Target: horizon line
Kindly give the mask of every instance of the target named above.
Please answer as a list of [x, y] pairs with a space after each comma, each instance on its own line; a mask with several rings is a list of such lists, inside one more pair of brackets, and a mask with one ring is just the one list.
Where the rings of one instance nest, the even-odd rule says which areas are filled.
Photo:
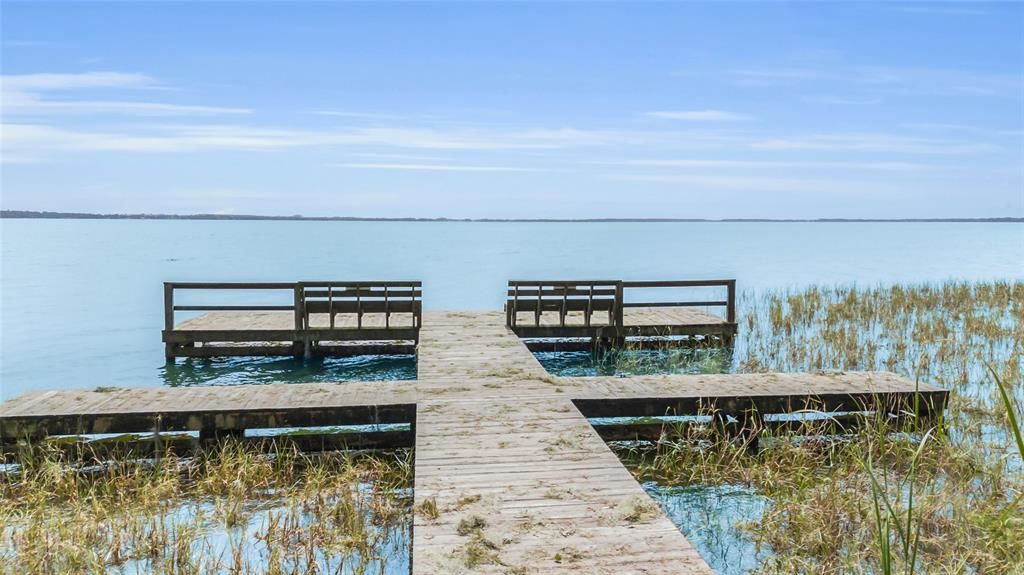
[[834, 223], [851, 222], [910, 223], [914, 222], [931, 223], [1024, 223], [1024, 217], [996, 217], [960, 218], [949, 217], [923, 218], [648, 218], [641, 217], [629, 218], [474, 218], [330, 216], [226, 214], [111, 213], [35, 211], [31, 210], [0, 210], [0, 219], [96, 219], [185, 220], [225, 221], [236, 220], [303, 221], [367, 221], [400, 222], [535, 223], [626, 223], [719, 222], [729, 223], [758, 222], [811, 222]]

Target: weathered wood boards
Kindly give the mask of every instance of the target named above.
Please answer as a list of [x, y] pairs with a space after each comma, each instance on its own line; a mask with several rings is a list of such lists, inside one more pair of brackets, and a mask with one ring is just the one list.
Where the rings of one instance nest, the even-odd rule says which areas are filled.
[[356, 382], [350, 384], [278, 384], [258, 385], [103, 389], [99, 391], [52, 391], [27, 394], [0, 405], [0, 438], [36, 438], [48, 435], [63, 435], [191, 431], [236, 432], [248, 429], [408, 423], [414, 421], [416, 394], [404, 381]]
[[[194, 430], [235, 435], [246, 429], [282, 426], [320, 426], [377, 423], [412, 423], [415, 448], [413, 571], [416, 575], [443, 575], [451, 573], [582, 573], [711, 574], [694, 548], [644, 492], [585, 417], [700, 413], [709, 407], [740, 415], [752, 407], [779, 414], [808, 407], [849, 410], [868, 408], [898, 410], [913, 405], [940, 412], [948, 396], [945, 390], [885, 373], [716, 375], [572, 378], [551, 377], [505, 323], [506, 315], [500, 312], [426, 312], [420, 332], [417, 381], [253, 385], [228, 387], [148, 388], [95, 391], [53, 391], [28, 394], [0, 405], [0, 442], [52, 434]], [[270, 325], [289, 318], [260, 315]]]
[[[418, 414], [415, 458], [417, 511], [414, 524], [413, 573], [419, 575], [457, 573], [612, 573], [712, 574], [701, 556], [642, 489], [581, 414], [563, 396], [499, 401], [424, 401]], [[421, 511], [424, 507], [438, 509], [437, 517]]]

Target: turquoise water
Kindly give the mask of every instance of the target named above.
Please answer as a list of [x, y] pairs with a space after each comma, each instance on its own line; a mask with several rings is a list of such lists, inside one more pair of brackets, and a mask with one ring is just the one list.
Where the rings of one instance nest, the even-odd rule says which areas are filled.
[[258, 384], [273, 383], [290, 383], [403, 380], [416, 379], [416, 361], [413, 355], [391, 356], [361, 356], [341, 358], [320, 358], [306, 359], [286, 357], [282, 358], [217, 358], [180, 360], [160, 366], [159, 373], [164, 384], [170, 386]]
[[[501, 309], [505, 282], [512, 277], [662, 279], [736, 277], [742, 290], [853, 282], [864, 284], [1024, 277], [1024, 224], [900, 223], [534, 223], [64, 220], [1, 220], [0, 225], [0, 400], [33, 390], [111, 386], [158, 386], [177, 381], [217, 381], [221, 363], [199, 364], [180, 370], [165, 370], [161, 341], [163, 281], [221, 281], [323, 279], [421, 279], [424, 284], [424, 305], [429, 309]], [[262, 362], [245, 368], [265, 380]], [[345, 369], [326, 371], [326, 379], [343, 379]], [[309, 378], [320, 377], [315, 369], [308, 369]]]
[[725, 373], [731, 369], [732, 357], [729, 348], [682, 348], [680, 349], [653, 349], [610, 351], [596, 354], [588, 351], [560, 352], [535, 352], [535, 356], [549, 374], [561, 377], [617, 376], [624, 377], [639, 375]]

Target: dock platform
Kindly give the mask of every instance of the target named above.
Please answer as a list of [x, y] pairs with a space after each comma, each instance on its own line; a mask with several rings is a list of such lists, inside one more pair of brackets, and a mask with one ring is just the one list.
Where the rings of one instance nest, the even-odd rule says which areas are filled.
[[[422, 318], [422, 289], [419, 281], [306, 281], [267, 283], [196, 283], [168, 282], [164, 284], [164, 329], [162, 333], [166, 359], [171, 360], [177, 357], [354, 355], [369, 354], [414, 353]], [[175, 304], [175, 295], [181, 291], [198, 292], [243, 292], [269, 301], [242, 305]], [[176, 323], [176, 312], [206, 312], [180, 323]], [[286, 302], [268, 303], [274, 293], [288, 297]]]
[[[417, 381], [253, 385], [224, 387], [105, 389], [101, 391], [53, 391], [27, 394], [0, 405], [0, 442], [51, 435], [180, 431], [237, 435], [247, 429], [379, 423], [411, 423], [409, 438], [415, 445], [415, 469], [412, 571], [415, 575], [442, 575], [452, 573], [555, 573], [712, 575], [711, 568], [620, 462], [587, 417], [699, 414], [711, 409], [740, 418], [754, 409], [766, 415], [810, 408], [841, 412], [871, 410], [895, 414], [913, 407], [922, 413], [941, 414], [947, 401], [947, 391], [888, 373], [699, 375], [555, 378], [546, 372], [508, 322], [508, 312], [427, 312], [418, 328]], [[439, 511], [436, 516], [422, 512], [428, 502]]]
[[[506, 325], [522, 338], [583, 338], [614, 345], [622, 345], [626, 338], [645, 338], [700, 337], [717, 344], [730, 344], [736, 333], [736, 281], [729, 280], [644, 281], [602, 280], [559, 280], [555, 281], [515, 280], [509, 282], [506, 306]], [[627, 296], [650, 290], [678, 292], [710, 289], [726, 292], [717, 299], [681, 299], [677, 296], [653, 301], [649, 299], [636, 300]], [[709, 312], [708, 308], [719, 308], [725, 311], [721, 315]]]
[[[280, 283], [193, 283], [169, 282], [164, 284], [165, 325], [162, 334], [168, 361], [178, 357], [355, 355], [415, 354], [422, 320], [422, 286], [420, 282], [372, 281], [308, 281]], [[635, 338], [669, 340], [686, 337], [715, 345], [730, 345], [736, 333], [736, 280], [636, 281], [610, 280], [562, 280], [556, 281], [510, 280], [505, 308], [506, 325], [518, 336], [531, 339], [530, 349], [568, 349], [574, 342], [578, 348], [618, 347]], [[183, 292], [243, 292], [258, 301], [244, 305], [181, 304], [175, 297]], [[627, 296], [652, 290], [724, 290], [716, 299], [635, 300]], [[203, 312], [178, 322], [176, 313]], [[268, 304], [275, 292], [289, 300]]]

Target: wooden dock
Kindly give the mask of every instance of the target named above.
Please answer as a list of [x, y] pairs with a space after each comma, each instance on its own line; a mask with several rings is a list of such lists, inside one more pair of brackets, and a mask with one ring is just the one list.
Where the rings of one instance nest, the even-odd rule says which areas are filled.
[[[308, 281], [304, 282], [242, 283], [196, 283], [168, 282], [164, 284], [164, 328], [162, 335], [167, 360], [179, 357], [310, 355], [345, 355], [399, 353], [413, 353], [422, 319], [422, 289], [419, 281]], [[244, 304], [175, 304], [175, 294], [180, 291], [199, 292], [242, 292], [265, 298], [269, 292], [287, 296], [288, 302]], [[207, 312], [200, 316], [177, 324], [175, 312]]]
[[[195, 283], [169, 282], [164, 284], [165, 325], [162, 334], [168, 361], [178, 357], [399, 354], [415, 354], [422, 318], [422, 287], [420, 282], [370, 281], [304, 282], [274, 283]], [[628, 338], [699, 338], [706, 343], [729, 345], [736, 333], [735, 307], [736, 280], [638, 281], [606, 280], [525, 281], [509, 281], [505, 325], [522, 338], [532, 338], [531, 349], [552, 348], [553, 340], [584, 339], [580, 348], [624, 345]], [[261, 301], [249, 304], [183, 304], [175, 300], [181, 292], [200, 293], [210, 298], [210, 292], [243, 292]], [[724, 290], [720, 299], [633, 300], [628, 295], [648, 290]], [[274, 292], [287, 297], [288, 302], [264, 303]], [[204, 312], [178, 323], [177, 312]], [[561, 342], [553, 347], [565, 349], [571, 346]], [[721, 315], [706, 311], [720, 307]]]
[[[736, 334], [736, 280], [633, 281], [613, 280], [560, 280], [556, 281], [514, 280], [509, 282], [506, 306], [506, 325], [522, 338], [585, 338], [620, 346], [627, 337], [664, 338], [682, 336], [708, 338], [727, 345]], [[673, 291], [703, 289], [724, 289], [721, 299], [687, 299], [633, 300], [627, 294], [653, 290]], [[718, 315], [695, 308], [721, 308], [725, 313]]]
[[[508, 323], [508, 312], [424, 312], [418, 332], [418, 380], [412, 381], [41, 392], [24, 395], [0, 405], [0, 442], [56, 434], [198, 431], [208, 436], [241, 434], [246, 429], [380, 423], [411, 423], [415, 451], [413, 573], [417, 575], [463, 573], [712, 574], [706, 562], [619, 462], [586, 417], [698, 414], [710, 408], [741, 419], [755, 409], [762, 414], [787, 413], [808, 407], [836, 411], [882, 410], [894, 414], [912, 407], [924, 413], [941, 414], [948, 396], [945, 390], [886, 373], [705, 375], [569, 378], [552, 377], [544, 370]], [[439, 509], [436, 517], [423, 511], [426, 505]]]

